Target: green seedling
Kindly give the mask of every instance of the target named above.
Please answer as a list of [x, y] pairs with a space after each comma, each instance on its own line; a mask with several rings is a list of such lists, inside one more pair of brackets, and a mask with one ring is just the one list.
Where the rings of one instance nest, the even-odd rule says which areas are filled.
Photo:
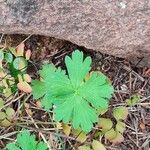
[[[29, 84], [31, 81], [31, 80], [30, 76], [26, 73], [26, 69], [28, 65], [28, 62], [31, 56], [31, 51], [29, 50], [28, 49], [25, 53], [24, 47], [24, 43], [21, 43], [16, 49], [14, 48], [4, 49], [0, 49], [0, 89], [3, 94], [7, 97], [11, 95], [15, 91], [17, 91], [17, 88], [22, 91], [28, 93], [30, 93], [32, 90]], [[21, 83], [18, 77], [19, 76], [21, 76], [23, 79]]]
[[40, 142], [36, 141], [36, 139], [35, 135], [31, 134], [30, 133], [29, 131], [25, 130], [21, 132], [17, 135], [17, 141], [15, 143], [11, 143], [6, 145], [6, 150], [48, 150], [47, 146], [44, 142]]
[[[113, 88], [108, 79], [104, 74], [96, 72], [92, 72], [89, 74], [91, 67], [91, 57], [83, 58], [83, 53], [77, 50], [72, 53], [72, 57], [66, 56], [65, 58], [65, 62], [67, 70], [67, 73], [59, 68], [55, 68], [55, 65], [49, 64], [43, 65], [43, 69], [39, 72], [42, 79], [41, 81], [35, 79], [32, 83], [33, 96], [35, 100], [36, 99], [42, 98], [41, 102], [43, 106], [47, 111], [52, 108], [53, 104], [55, 106], [54, 111], [56, 120], [61, 121], [65, 123], [71, 123], [75, 129], [80, 128], [84, 131], [87, 132], [91, 131], [92, 127], [93, 127], [93, 123], [97, 122], [98, 120], [97, 110], [108, 108], [109, 99], [110, 99], [113, 93]], [[88, 80], [86, 77], [89, 73]]]
[[[96, 132], [95, 137], [99, 136], [103, 136], [112, 143], [120, 143], [124, 140], [123, 136], [123, 132], [125, 131], [126, 126], [124, 122], [124, 120], [126, 120], [128, 113], [128, 109], [126, 107], [120, 106], [121, 107], [114, 108], [112, 112], [113, 117], [115, 118], [116, 122], [113, 122], [111, 119], [105, 118], [100, 117], [98, 123], [98, 127], [100, 127], [100, 131]], [[102, 114], [98, 111], [101, 115], [101, 116], [106, 113], [106, 111], [105, 109], [104, 112], [105, 112], [104, 114], [102, 110]]]
[[[124, 139], [123, 134], [125, 130], [126, 126], [124, 122], [124, 120], [126, 120], [128, 113], [128, 109], [125, 107], [120, 106], [120, 107], [115, 108], [112, 110], [113, 114], [112, 112], [112, 117], [114, 117], [116, 121], [115, 122], [108, 118], [104, 118], [103, 115], [105, 116], [107, 111], [109, 110], [107, 109], [108, 110], [99, 111], [98, 109], [98, 114], [100, 114], [100, 117], [97, 125], [99, 128], [99, 130], [95, 132], [94, 137], [94, 139], [97, 139], [99, 137], [105, 137], [105, 139], [110, 140], [108, 141], [114, 144], [117, 144], [123, 142]], [[88, 145], [82, 145], [84, 146], [80, 146], [79, 149], [81, 149], [85, 147], [90, 147], [90, 145], [86, 146]], [[74, 135], [74, 134], [72, 131], [71, 133]], [[80, 142], [82, 143], [81, 140]]]
[[127, 105], [131, 107], [135, 105], [139, 102], [140, 98], [140, 95], [136, 94], [132, 95], [129, 99], [126, 100]]

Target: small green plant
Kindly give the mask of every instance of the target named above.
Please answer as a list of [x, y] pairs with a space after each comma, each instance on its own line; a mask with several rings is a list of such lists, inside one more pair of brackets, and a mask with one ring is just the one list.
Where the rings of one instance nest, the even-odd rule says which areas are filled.
[[6, 149], [9, 150], [46, 150], [48, 149], [46, 144], [45, 143], [36, 141], [35, 135], [31, 134], [30, 133], [29, 131], [25, 130], [21, 132], [17, 135], [17, 139], [16, 143], [11, 143], [6, 145]]
[[140, 95], [139, 94], [135, 94], [133, 95], [128, 99], [126, 101], [127, 105], [131, 107], [135, 105], [139, 102], [140, 98]]
[[67, 73], [59, 68], [57, 69], [54, 65], [50, 64], [45, 64], [42, 70], [39, 71], [41, 80], [34, 80], [32, 83], [33, 96], [35, 100], [36, 99], [42, 98], [41, 102], [43, 106], [47, 111], [54, 105], [55, 118], [57, 121], [61, 121], [65, 123], [71, 123], [75, 129], [80, 127], [84, 131], [89, 132], [92, 128], [94, 123], [98, 121], [98, 117], [97, 110], [104, 109], [108, 108], [108, 103], [114, 91], [108, 79], [104, 74], [97, 72], [93, 72], [89, 73], [90, 69], [91, 61], [90, 57], [83, 58], [83, 53], [77, 50], [72, 53], [72, 57], [66, 56], [65, 58], [65, 62], [67, 70]]
[[125, 130], [126, 126], [124, 122], [125, 118], [126, 119], [128, 115], [128, 109], [126, 107], [120, 106], [121, 107], [117, 107], [113, 109], [113, 113], [112, 114], [116, 121], [116, 122], [114, 125], [111, 119], [107, 118], [99, 118], [98, 126], [101, 128], [101, 132], [100, 132], [102, 136], [106, 137], [104, 138], [106, 139], [113, 143], [120, 143], [124, 140], [123, 135], [122, 135]]
[[28, 93], [30, 93], [32, 89], [28, 83], [32, 82], [30, 77], [26, 72], [27, 66], [31, 55], [31, 51], [29, 50], [28, 49], [25, 53], [24, 47], [24, 43], [22, 43], [16, 48], [0, 49], [0, 92], [4, 94], [7, 97], [11, 95], [14, 91], [17, 91], [17, 88], [22, 91]]
[[[85, 135], [81, 137], [80, 136], [80, 141], [83, 145], [78, 147], [78, 150], [90, 150], [91, 145], [93, 149], [94, 150], [106, 150], [105, 146], [100, 141], [94, 140], [97, 139], [102, 139], [103, 137], [110, 142], [114, 144], [118, 144], [124, 141], [123, 133], [124, 133], [126, 126], [124, 122], [127, 117], [128, 113], [128, 111], [127, 107], [119, 106], [121, 107], [117, 107], [112, 110], [112, 116], [115, 120], [116, 121], [113, 121], [110, 119], [111, 116], [108, 117], [110, 118], [103, 117], [102, 117], [107, 111], [102, 110], [104, 111], [98, 112], [100, 113], [100, 117], [98, 123], [98, 125], [99, 129], [95, 132], [94, 136], [92, 143], [86, 144], [82, 142], [84, 142], [87, 138], [86, 134], [82, 133]], [[73, 131], [72, 134], [74, 135]], [[83, 140], [84, 138], [84, 141]]]

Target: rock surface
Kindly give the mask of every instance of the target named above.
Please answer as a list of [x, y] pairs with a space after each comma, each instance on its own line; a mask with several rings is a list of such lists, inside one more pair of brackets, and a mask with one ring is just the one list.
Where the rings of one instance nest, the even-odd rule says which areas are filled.
[[128, 58], [132, 61], [133, 60], [138, 60], [135, 58], [144, 58], [141, 62], [145, 65], [150, 66], [150, 6], [150, 0], [41, 0], [0, 0], [0, 32], [7, 33], [15, 33], [34, 34], [38, 34], [45, 35], [67, 40], [90, 49], [96, 50], [105, 53], [113, 55], [120, 57]]

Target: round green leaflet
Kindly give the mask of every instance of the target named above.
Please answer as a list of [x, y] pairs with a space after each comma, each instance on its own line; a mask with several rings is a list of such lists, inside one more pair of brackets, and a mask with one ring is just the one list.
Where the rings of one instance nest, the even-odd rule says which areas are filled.
[[5, 56], [5, 60], [9, 63], [11, 63], [13, 60], [13, 55], [10, 53], [6, 53]]
[[23, 70], [27, 65], [27, 61], [22, 57], [18, 57], [14, 59], [16, 60], [13, 61], [13, 65], [16, 70]]

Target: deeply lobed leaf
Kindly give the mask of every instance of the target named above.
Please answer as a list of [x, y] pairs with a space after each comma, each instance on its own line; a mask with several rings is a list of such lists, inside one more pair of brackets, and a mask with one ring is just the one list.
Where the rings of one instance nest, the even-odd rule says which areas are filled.
[[93, 128], [93, 123], [97, 122], [98, 118], [96, 111], [101, 108], [108, 108], [108, 100], [111, 96], [113, 92], [113, 88], [108, 82], [106, 76], [101, 73], [93, 72], [89, 77], [89, 79], [85, 79], [91, 68], [91, 57], [83, 58], [83, 53], [77, 50], [72, 53], [72, 57], [66, 56], [65, 61], [67, 69], [68, 75], [66, 75], [65, 71], [61, 70], [60, 68], [56, 69], [53, 65], [48, 64], [43, 66], [43, 69], [39, 72], [42, 79], [41, 81], [36, 80], [32, 82], [33, 88], [33, 97], [36, 99], [42, 98], [42, 104], [47, 110], [51, 108], [52, 104], [56, 106], [54, 111], [55, 113], [55, 117], [57, 121], [62, 121], [65, 123], [71, 122], [74, 128], [83, 128], [81, 129], [88, 132]]
[[31, 135], [30, 132], [25, 130], [25, 131], [22, 132], [17, 135], [17, 141], [18, 142], [14, 143], [7, 144], [6, 148], [8, 149], [6, 150], [47, 150], [47, 146], [46, 144], [42, 142], [38, 143], [35, 139], [35, 135]]
[[88, 72], [90, 71], [91, 67], [90, 68], [91, 63], [91, 59], [92, 58], [88, 57], [84, 60], [83, 59], [83, 53], [78, 51], [77, 49], [76, 51], [72, 53], [72, 59], [68, 56], [66, 56], [65, 61], [65, 62], [69, 76], [69, 80], [70, 79], [73, 86], [75, 88], [79, 87], [79, 86], [83, 81], [83, 80]]

